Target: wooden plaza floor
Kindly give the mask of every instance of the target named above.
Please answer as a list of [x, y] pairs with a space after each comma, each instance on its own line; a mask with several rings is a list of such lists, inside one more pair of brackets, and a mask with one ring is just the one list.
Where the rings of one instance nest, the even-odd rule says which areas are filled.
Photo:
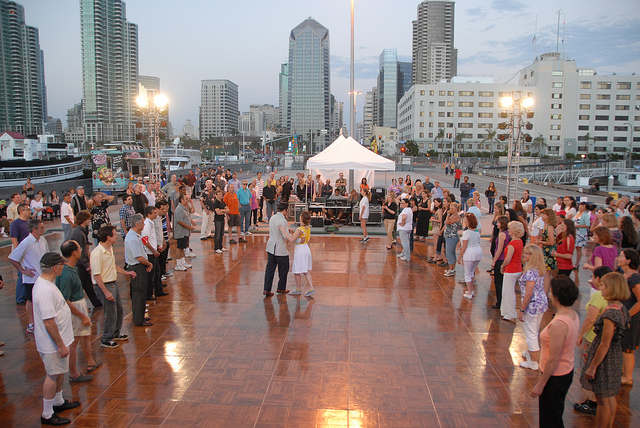
[[[479, 290], [473, 301], [463, 300], [461, 284], [442, 276], [442, 269], [424, 262], [424, 244], [417, 243], [412, 266], [397, 260], [394, 253], [386, 251], [381, 237], [362, 245], [356, 237], [312, 237], [313, 278], [317, 291], [315, 300], [282, 296], [265, 299], [261, 296], [266, 255], [264, 249], [266, 236], [251, 236], [247, 244], [235, 245], [222, 257], [212, 252], [212, 241], [191, 240], [197, 255], [189, 272], [177, 272], [168, 282], [169, 295], [150, 305], [153, 327], [132, 327], [127, 283], [119, 279], [125, 300], [125, 331], [131, 338], [116, 349], [102, 349], [94, 342], [97, 358], [104, 363], [90, 383], [65, 385], [65, 396], [81, 401], [81, 407], [60, 414], [73, 420], [73, 426], [278, 427], [537, 427], [537, 401], [528, 395], [537, 374], [517, 366], [526, 343], [521, 328], [500, 320], [498, 311], [491, 309], [494, 299], [485, 259], [480, 267]], [[0, 358], [0, 426], [38, 426], [42, 403], [41, 386], [44, 371], [31, 336], [25, 334], [24, 306], [16, 306], [14, 296], [15, 273], [6, 262], [7, 248], [1, 250], [0, 270], [7, 285], [0, 293], [0, 336], [6, 356]], [[616, 427], [640, 427], [640, 387], [620, 392]], [[594, 419], [573, 412], [572, 404], [579, 396], [577, 372], [565, 408], [566, 426], [590, 427]], [[582, 308], [589, 288], [584, 281], [576, 308]], [[48, 235], [52, 248], [57, 248], [61, 236], [56, 233]], [[123, 262], [122, 242], [117, 244], [116, 260]], [[101, 311], [95, 312], [94, 323], [102, 330]], [[636, 369], [635, 380], [640, 383], [640, 370]], [[290, 273], [289, 289], [295, 284]]]

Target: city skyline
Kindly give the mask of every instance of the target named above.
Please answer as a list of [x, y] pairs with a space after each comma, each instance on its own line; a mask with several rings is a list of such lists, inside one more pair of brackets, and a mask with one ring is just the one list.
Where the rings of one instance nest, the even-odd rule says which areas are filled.
[[[231, 79], [241, 87], [240, 111], [247, 111], [250, 104], [278, 104], [278, 73], [287, 56], [287, 37], [291, 28], [310, 15], [331, 32], [331, 92], [348, 106], [348, 62], [349, 2], [333, 0], [307, 3], [255, 4], [248, 15], [245, 8], [235, 4], [215, 5], [202, 2], [184, 2], [176, 9], [175, 4], [159, 0], [151, 10], [145, 1], [127, 0], [127, 18], [139, 25], [140, 43], [140, 73], [159, 76], [171, 101], [171, 122], [180, 130], [186, 119], [196, 122], [199, 103], [199, 81], [205, 79]], [[458, 75], [492, 75], [499, 81], [506, 81], [538, 54], [555, 49], [556, 10], [553, 1], [544, 1], [532, 6], [513, 0], [496, 0], [479, 9], [472, 1], [456, 1], [455, 45], [458, 50]], [[561, 51], [585, 66], [593, 66], [601, 72], [632, 72], [640, 70], [640, 31], [634, 21], [640, 14], [640, 5], [630, 0], [608, 4], [606, 17], [602, 18], [599, 2], [563, 2], [564, 15], [561, 19], [561, 34], [566, 40]], [[82, 98], [79, 1], [43, 2], [27, 0], [18, 2], [24, 6], [27, 23], [40, 29], [40, 44], [46, 54], [45, 61], [49, 115], [64, 119], [67, 110]], [[401, 60], [411, 59], [411, 22], [416, 19], [417, 0], [391, 4], [380, 0], [356, 1], [356, 88], [364, 93], [374, 85], [377, 75], [379, 54], [383, 48], [396, 48]], [[364, 96], [359, 96], [357, 117], [361, 118]], [[211, 26], [211, 16], [226, 15]]]

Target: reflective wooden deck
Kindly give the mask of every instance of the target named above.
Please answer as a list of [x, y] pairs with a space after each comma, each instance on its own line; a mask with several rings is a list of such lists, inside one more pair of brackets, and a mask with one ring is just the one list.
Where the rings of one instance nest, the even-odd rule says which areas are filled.
[[[526, 343], [520, 327], [499, 321], [498, 312], [489, 308], [494, 301], [485, 261], [481, 266], [478, 296], [471, 302], [463, 299], [461, 285], [442, 275], [442, 270], [416, 257], [410, 267], [385, 250], [382, 238], [374, 238], [364, 246], [357, 238], [312, 237], [316, 300], [279, 296], [264, 300], [261, 295], [265, 258], [265, 236], [254, 236], [221, 257], [212, 252], [212, 241], [192, 240], [197, 255], [192, 272], [177, 272], [168, 282], [169, 295], [150, 305], [153, 327], [132, 327], [127, 285], [121, 281], [125, 303], [125, 329], [132, 338], [114, 351], [94, 346], [99, 360], [104, 362], [91, 383], [65, 385], [66, 395], [82, 402], [82, 407], [64, 413], [77, 426], [125, 426], [308, 427], [537, 426], [537, 401], [528, 396], [536, 375], [531, 371], [516, 367]], [[14, 305], [14, 273], [6, 261], [7, 249], [3, 249], [0, 270], [8, 284], [0, 293], [0, 339], [6, 342], [5, 356], [0, 358], [0, 419], [2, 426], [37, 426], [41, 409], [41, 384], [44, 371], [31, 337], [24, 334], [24, 307]], [[640, 394], [638, 387], [621, 391], [616, 426], [640, 426]], [[566, 404], [565, 419], [567, 426], [592, 427], [592, 418], [576, 414], [570, 406], [580, 395], [576, 376]], [[417, 242], [415, 254], [424, 254], [423, 244]], [[117, 259], [122, 262], [122, 243], [118, 244]], [[52, 246], [58, 243], [59, 235], [49, 236]], [[101, 326], [101, 310], [93, 318]], [[291, 274], [289, 288], [295, 283]]]

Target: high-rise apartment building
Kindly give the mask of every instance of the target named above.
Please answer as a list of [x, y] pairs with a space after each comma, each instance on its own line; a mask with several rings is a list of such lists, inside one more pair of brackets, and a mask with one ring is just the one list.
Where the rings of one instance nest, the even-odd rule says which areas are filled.
[[84, 134], [84, 126], [82, 101], [67, 110], [67, 125], [64, 131], [64, 136], [65, 142], [71, 143], [79, 145], [85, 142]]
[[263, 104], [261, 105], [250, 105], [250, 111], [241, 113], [238, 126], [239, 131], [246, 136], [263, 136], [266, 131], [273, 131], [280, 126], [280, 118], [278, 109], [275, 106], [267, 104]]
[[331, 123], [329, 135], [332, 141], [340, 135], [340, 131], [343, 127], [344, 123], [344, 103], [342, 102], [336, 101], [334, 95], [331, 95]]
[[379, 71], [377, 83], [378, 97], [378, 126], [382, 126], [396, 128], [396, 117], [397, 103], [400, 97], [398, 95], [398, 88], [399, 84], [398, 79], [398, 61], [396, 49], [384, 49], [379, 58]]
[[23, 6], [11, 1], [0, 0], [0, 130], [9, 130], [28, 135], [43, 133], [43, 123], [46, 118], [46, 92], [44, 80], [44, 71], [43, 54], [39, 44], [39, 33], [38, 29], [25, 24], [25, 15]]
[[378, 116], [377, 114], [378, 110], [378, 106], [377, 87], [375, 87], [365, 93], [365, 101], [363, 114], [362, 129], [362, 138], [366, 141], [370, 140], [373, 135], [373, 128], [377, 126]]
[[293, 29], [290, 34], [289, 41], [288, 117], [289, 129], [293, 133], [302, 135], [304, 140], [308, 140], [310, 134], [314, 134], [313, 140], [317, 147], [323, 147], [326, 142], [326, 135], [319, 134], [324, 130], [329, 132], [331, 123], [329, 54], [330, 56], [329, 30], [310, 17]]
[[414, 84], [432, 84], [444, 81], [448, 81], [457, 74], [457, 50], [454, 46], [454, 29], [455, 1], [423, 1], [417, 7], [417, 19], [412, 22], [413, 29], [412, 70]]
[[289, 130], [288, 102], [289, 98], [289, 63], [282, 63], [279, 75], [279, 99], [280, 127], [285, 130]]
[[82, 55], [84, 124], [86, 138], [89, 143], [114, 141], [131, 141], [135, 135], [135, 100], [138, 90], [138, 25], [126, 21], [126, 6], [122, 0], [80, 0], [81, 41]]
[[201, 85], [201, 102], [199, 118], [199, 128], [201, 140], [210, 137], [224, 137], [233, 136], [238, 134], [239, 117], [238, 102], [238, 85], [228, 80], [219, 79], [215, 80], [202, 80]]

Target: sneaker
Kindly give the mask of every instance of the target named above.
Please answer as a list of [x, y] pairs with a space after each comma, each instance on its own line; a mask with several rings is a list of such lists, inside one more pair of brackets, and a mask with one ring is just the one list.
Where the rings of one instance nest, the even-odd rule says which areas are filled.
[[247, 231], [246, 234], [246, 236], [250, 236], [253, 234], [249, 231]]
[[168, 279], [166, 275], [162, 275], [161, 277], [161, 281], [166, 281]]
[[50, 425], [57, 426], [69, 424], [72, 422], [69, 419], [58, 416], [56, 413], [53, 413], [51, 417], [47, 419], [41, 416], [41, 424], [44, 425]]
[[168, 278], [173, 276], [173, 270], [169, 270], [171, 271], [167, 271], [165, 274], [165, 278], [166, 277]]
[[366, 242], [370, 239], [369, 236], [367, 236], [363, 238], [362, 241], [365, 242]]
[[208, 239], [209, 238], [202, 236], [204, 237], [200, 237], [200, 240], [203, 241]]
[[34, 332], [34, 326], [31, 322], [30, 325], [29, 323], [26, 329], [26, 332], [29, 334], [33, 334]]
[[173, 270], [180, 271], [186, 271], [187, 269], [187, 267], [183, 265], [176, 265], [175, 269]]
[[115, 341], [111, 340], [102, 340], [100, 346], [106, 348], [117, 348], [119, 345]]
[[124, 341], [128, 340], [128, 335], [126, 334], [122, 334], [112, 338], [112, 340], [117, 341]]
[[228, 248], [224, 248], [223, 246], [222, 251], [224, 252], [228, 251]]
[[289, 295], [298, 296], [298, 295], [302, 295], [302, 292], [299, 290], [294, 290], [290, 292]]
[[216, 251], [215, 249], [215, 253], [219, 254], [223, 254], [223, 251], [221, 249], [217, 249]]
[[474, 294], [473, 292], [465, 292], [463, 295], [464, 298], [471, 300], [473, 298]]
[[597, 407], [597, 403], [593, 401], [589, 400], [585, 400], [584, 402], [580, 403], [575, 403], [574, 406], [574, 410], [578, 411], [578, 412], [591, 415], [595, 415], [596, 413]]
[[456, 275], [454, 274], [456, 274], [454, 270], [448, 270], [450, 271], [446, 271], [444, 275], [446, 277], [452, 277]]
[[538, 370], [539, 368], [538, 362], [527, 360], [525, 361], [521, 361], [519, 364], [520, 367], [529, 369], [534, 370]]
[[315, 288], [314, 290], [310, 290], [305, 293], [304, 294], [305, 297], [313, 297], [313, 296], [315, 293]]

